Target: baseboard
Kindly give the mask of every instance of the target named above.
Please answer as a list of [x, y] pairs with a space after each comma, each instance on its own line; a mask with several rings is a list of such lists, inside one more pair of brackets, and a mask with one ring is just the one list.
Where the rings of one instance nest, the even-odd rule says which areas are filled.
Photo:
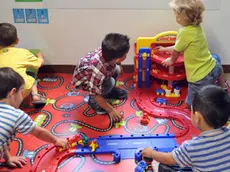
[[230, 73], [230, 65], [222, 65], [223, 67], [224, 73]]
[[[40, 68], [39, 72], [42, 73], [70, 73], [72, 74], [74, 70], [75, 66], [76, 65], [44, 65], [44, 66]], [[133, 73], [134, 69], [134, 66], [132, 65], [123, 65], [123, 69], [125, 73]], [[224, 72], [226, 73], [230, 73], [230, 65], [223, 65]]]
[[[75, 65], [45, 65], [39, 69], [39, 73], [70, 73], [72, 74], [75, 68]], [[125, 73], [133, 73], [133, 65], [123, 65], [123, 69]]]

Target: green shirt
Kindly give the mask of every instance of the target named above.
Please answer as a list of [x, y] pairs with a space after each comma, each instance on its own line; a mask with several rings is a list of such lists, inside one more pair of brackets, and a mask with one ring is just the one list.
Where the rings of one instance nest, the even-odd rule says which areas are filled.
[[210, 73], [215, 66], [216, 62], [214, 58], [212, 58], [212, 56], [208, 48], [208, 44], [203, 30], [202, 27], [198, 26], [188, 26], [180, 29], [178, 33], [177, 38], [175, 45], [174, 50], [178, 52], [183, 52], [184, 57], [184, 61], [186, 73], [187, 81], [191, 83], [194, 83], [202, 79]]

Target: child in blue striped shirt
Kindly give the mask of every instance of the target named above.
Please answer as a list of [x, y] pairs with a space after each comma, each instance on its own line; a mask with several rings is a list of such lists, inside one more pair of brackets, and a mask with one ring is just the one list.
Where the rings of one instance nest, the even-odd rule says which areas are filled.
[[23, 99], [22, 92], [23, 94], [24, 79], [17, 73], [12, 69], [7, 67], [5, 68], [0, 68], [0, 82], [1, 80], [0, 89], [0, 160], [3, 156], [8, 166], [13, 167], [18, 167], [22, 168], [26, 163], [26, 159], [23, 157], [15, 156], [11, 156], [9, 150], [10, 143], [12, 142], [16, 134], [16, 133], [20, 133], [24, 135], [30, 134], [44, 141], [52, 143], [65, 149], [67, 148], [67, 140], [58, 138], [54, 136], [48, 131], [44, 128], [38, 127], [35, 124], [28, 115], [24, 112], [18, 109]]
[[170, 165], [174, 165], [178, 164], [182, 168], [187, 167], [191, 167], [193, 171], [211, 172], [212, 171], [219, 172], [230, 171], [230, 129], [224, 126], [228, 120], [230, 113], [230, 98], [229, 94], [225, 92], [225, 90], [219, 87], [213, 85], [209, 85], [202, 88], [195, 94], [191, 108], [191, 118], [193, 125], [197, 128], [202, 132], [199, 136], [187, 141], [183, 142], [179, 148], [175, 148], [172, 152], [168, 153], [163, 153], [147, 148], [142, 151], [142, 156], [151, 158], [163, 164]]

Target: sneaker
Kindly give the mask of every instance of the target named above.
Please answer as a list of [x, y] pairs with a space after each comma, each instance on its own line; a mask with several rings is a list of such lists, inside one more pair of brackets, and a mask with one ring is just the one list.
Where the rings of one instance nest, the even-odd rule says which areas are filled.
[[107, 114], [107, 112], [102, 108], [95, 102], [96, 103], [92, 102], [91, 96], [88, 101], [88, 105], [94, 110], [95, 110], [97, 114]]
[[127, 97], [128, 93], [126, 90], [121, 89], [117, 87], [114, 87], [111, 92], [107, 95], [104, 97], [107, 99], [123, 99]]

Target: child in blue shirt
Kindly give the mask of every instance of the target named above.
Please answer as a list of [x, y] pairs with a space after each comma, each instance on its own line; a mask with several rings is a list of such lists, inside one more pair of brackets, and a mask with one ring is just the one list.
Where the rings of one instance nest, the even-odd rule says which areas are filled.
[[202, 132], [200, 136], [196, 137], [191, 140], [184, 141], [179, 148], [175, 148], [171, 153], [164, 153], [153, 150], [150, 148], [145, 148], [142, 152], [142, 156], [151, 158], [163, 164], [170, 165], [174, 165], [178, 164], [182, 168], [187, 167], [191, 167], [193, 171], [211, 172], [212, 171], [219, 172], [230, 171], [230, 129], [224, 126], [228, 120], [230, 113], [230, 97], [228, 93], [223, 89], [217, 86], [213, 85], [208, 85], [210, 86], [205, 86], [195, 93], [191, 108], [191, 116], [192, 124], [198, 129]]
[[0, 159], [3, 157], [9, 167], [18, 167], [22, 168], [26, 164], [26, 160], [24, 157], [16, 156], [11, 156], [9, 151], [9, 147], [14, 138], [16, 133], [20, 133], [24, 135], [30, 134], [44, 141], [52, 143], [65, 149], [67, 148], [67, 140], [65, 139], [58, 138], [53, 135], [45, 129], [37, 126], [35, 124], [28, 115], [24, 112], [18, 109], [23, 99], [22, 95], [24, 90], [23, 85], [24, 87], [24, 79], [16, 72], [11, 68], [5, 67], [0, 69], [0, 82], [1, 80], [0, 89]]

